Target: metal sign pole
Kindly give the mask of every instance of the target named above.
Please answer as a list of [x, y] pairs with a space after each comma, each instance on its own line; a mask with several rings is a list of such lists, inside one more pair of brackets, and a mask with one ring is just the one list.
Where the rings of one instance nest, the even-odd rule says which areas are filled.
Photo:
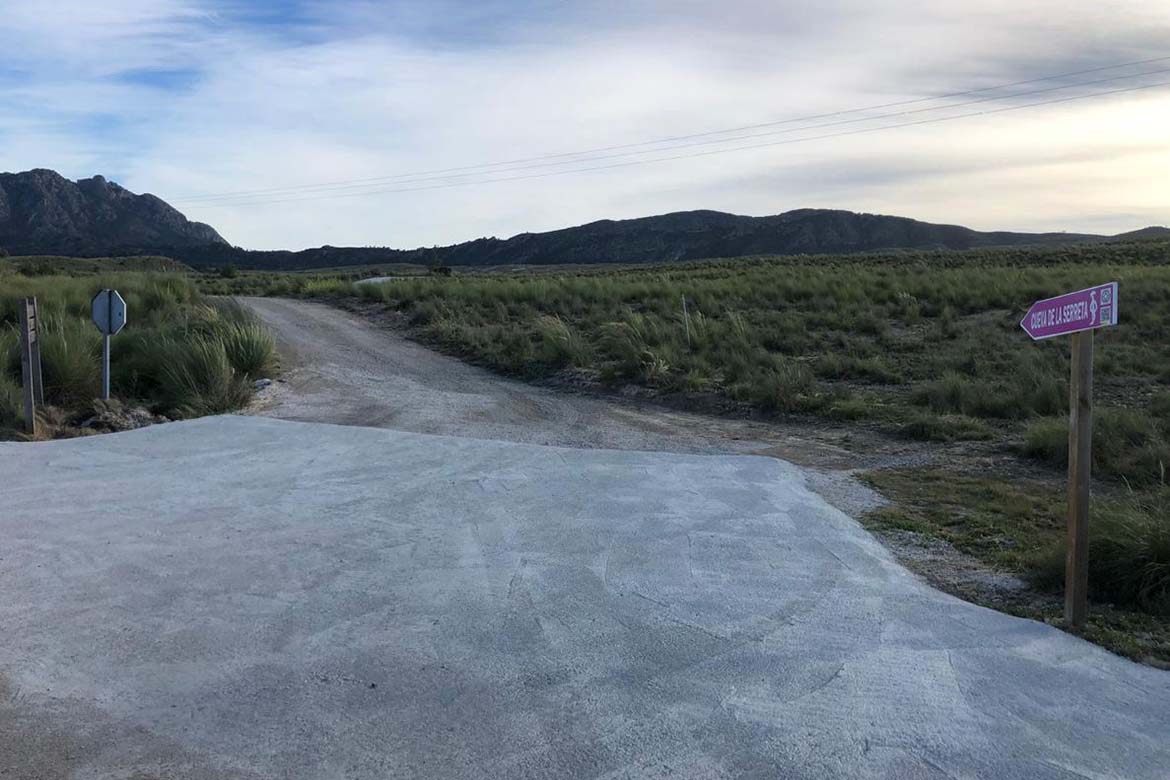
[[112, 291], [107, 291], [106, 313], [107, 319], [107, 325], [104, 331], [103, 340], [103, 373], [102, 400], [110, 400], [110, 344], [111, 334], [113, 330], [113, 308]]
[[101, 400], [109, 400], [111, 395], [111, 337], [120, 331], [126, 324], [127, 313], [125, 301], [116, 290], [104, 289], [95, 296], [91, 303], [91, 315], [94, 323], [102, 334], [103, 338], [102, 363], [102, 377]]
[[106, 334], [103, 337], [103, 357], [102, 380], [102, 400], [110, 400], [110, 335]]

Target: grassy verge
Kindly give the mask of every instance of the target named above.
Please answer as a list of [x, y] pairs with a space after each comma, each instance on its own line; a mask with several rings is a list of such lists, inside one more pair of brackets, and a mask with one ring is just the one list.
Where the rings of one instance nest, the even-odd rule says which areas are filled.
[[20, 387], [21, 374], [16, 323], [17, 301], [26, 296], [37, 296], [42, 322], [42, 353], [45, 396], [50, 416], [63, 428], [93, 413], [93, 400], [100, 394], [100, 335], [89, 320], [90, 300], [99, 288], [117, 288], [127, 301], [131, 322], [112, 341], [112, 395], [121, 400], [173, 418], [229, 411], [245, 405], [252, 396], [252, 379], [271, 373], [276, 355], [271, 335], [241, 307], [205, 299], [190, 279], [177, 274], [119, 273], [94, 276], [33, 276], [10, 274], [0, 276], [0, 435], [12, 436], [24, 426]]
[[163, 256], [143, 256], [100, 258], [79, 258], [59, 256], [36, 255], [0, 257], [0, 274], [13, 273], [29, 276], [63, 275], [74, 276], [118, 272], [150, 272], [183, 273], [190, 272], [191, 268], [180, 262]]
[[[1063, 626], [1061, 592], [1064, 570], [1065, 494], [1058, 480], [963, 475], [948, 467], [910, 470], [884, 470], [867, 473], [863, 479], [895, 502], [868, 515], [863, 521], [875, 532], [908, 531], [944, 541], [994, 570], [1025, 577], [1042, 597], [1029, 592], [1014, 603], [984, 603], [1016, 614]], [[1093, 500], [1090, 553], [1091, 608], [1086, 626], [1077, 633], [1125, 656], [1170, 668], [1170, 513], [1170, 487], [1151, 491], [1133, 492], [1119, 488]], [[978, 593], [963, 592], [962, 596], [983, 602]]]

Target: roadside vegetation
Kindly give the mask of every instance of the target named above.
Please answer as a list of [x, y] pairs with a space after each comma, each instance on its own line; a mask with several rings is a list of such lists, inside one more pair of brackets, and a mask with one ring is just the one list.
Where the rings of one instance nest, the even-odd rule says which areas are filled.
[[[1121, 282], [1122, 325], [1097, 333], [1094, 471], [1100, 481], [1093, 509], [1093, 614], [1085, 636], [1133, 657], [1170, 663], [1170, 353], [1170, 242], [1154, 241], [1051, 248], [739, 259], [672, 266], [562, 269], [544, 273], [458, 273], [452, 277], [418, 274], [379, 284], [354, 284], [353, 274], [250, 274], [205, 280], [209, 290], [334, 298], [385, 311], [421, 340], [489, 368], [526, 379], [615, 388], [632, 386], [661, 400], [719, 412], [823, 420], [826, 425], [862, 426], [945, 447], [950, 466], [871, 473], [871, 482], [894, 502], [867, 520], [874, 529], [901, 528], [942, 540], [994, 569], [1023, 576], [1042, 591], [1058, 594], [1063, 570], [1063, 466], [1066, 461], [1069, 356], [1066, 339], [1032, 343], [1017, 325], [1030, 301], [1114, 279]], [[1059, 600], [1044, 607], [994, 605], [1059, 623]], [[988, 458], [1001, 464], [994, 471], [983, 467]]]
[[332, 269], [318, 272], [312, 271], [298, 272], [242, 271], [231, 265], [204, 269], [193, 276], [200, 290], [209, 295], [224, 296], [232, 295], [247, 296], [310, 296], [347, 290], [351, 283], [376, 277], [392, 277], [442, 275], [422, 266], [390, 265]]
[[59, 256], [38, 255], [34, 256], [22, 256], [0, 257], [0, 274], [15, 273], [27, 276], [64, 275], [73, 276], [126, 271], [137, 272], [190, 272], [191, 268], [180, 262], [163, 256], [142, 256], [107, 258], [79, 258]]
[[139, 407], [173, 419], [236, 410], [251, 400], [255, 379], [270, 375], [275, 365], [273, 337], [245, 310], [232, 303], [207, 299], [186, 275], [175, 273], [87, 273], [77, 276], [0, 273], [0, 437], [13, 438], [24, 428], [16, 303], [26, 296], [37, 296], [40, 311], [46, 427], [50, 434], [65, 435], [80, 432], [79, 424], [110, 408], [95, 400], [100, 394], [101, 368], [101, 336], [90, 320], [90, 299], [103, 287], [117, 288], [127, 301], [131, 321], [112, 341], [112, 394], [120, 404]]

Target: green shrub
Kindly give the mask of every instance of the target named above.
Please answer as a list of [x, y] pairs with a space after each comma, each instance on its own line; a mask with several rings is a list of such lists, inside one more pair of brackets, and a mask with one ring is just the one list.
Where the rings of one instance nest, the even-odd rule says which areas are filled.
[[15, 428], [20, 405], [13, 406], [13, 387], [19, 402], [20, 368], [15, 323], [19, 298], [36, 295], [40, 307], [42, 360], [46, 403], [74, 413], [85, 410], [100, 393], [101, 336], [89, 320], [90, 299], [99, 288], [117, 288], [127, 300], [130, 320], [125, 329], [111, 339], [112, 394], [117, 398], [146, 405], [176, 416], [228, 411], [246, 404], [252, 388], [248, 378], [270, 373], [276, 360], [272, 338], [247, 309], [230, 301], [205, 302], [189, 278], [175, 274], [139, 273], [104, 274], [97, 276], [2, 276], [0, 297], [0, 427]]
[[1002, 376], [992, 379], [975, 379], [953, 371], [948, 371], [938, 380], [925, 384], [916, 391], [914, 401], [936, 412], [964, 414], [973, 417], [999, 419], [1018, 419], [1036, 415], [1052, 414], [1064, 408], [1066, 402], [1062, 383], [1054, 377], [1030, 368], [1013, 367], [1004, 371]]
[[1155, 394], [1150, 403], [1150, 412], [1160, 423], [1165, 429], [1170, 429], [1170, 391], [1164, 391]]
[[5, 327], [0, 324], [0, 375], [19, 381], [21, 374], [19, 346], [19, 338], [16, 327]]
[[23, 423], [23, 397], [20, 385], [10, 377], [5, 374], [0, 374], [0, 428], [19, 428]]
[[[1143, 494], [1133, 494], [1121, 500], [1094, 503], [1089, 532], [1089, 582], [1091, 592], [1095, 599], [1127, 606], [1135, 606], [1155, 614], [1170, 615], [1170, 488], [1163, 488]], [[1040, 584], [1056, 588], [1063, 582], [1067, 546], [1062, 541], [1037, 563], [1036, 577]]]
[[820, 356], [815, 365], [815, 371], [818, 376], [836, 379], [850, 379], [889, 384], [896, 384], [902, 381], [901, 376], [878, 357], [866, 357], [848, 356], [835, 353], [830, 353]]
[[926, 413], [918, 413], [899, 429], [903, 435], [920, 440], [950, 442], [955, 441], [985, 440], [992, 437], [993, 431], [985, 424], [975, 419], [961, 415], [937, 415]]
[[[1145, 415], [1130, 409], [1101, 407], [1094, 413], [1092, 444], [1092, 468], [1097, 476], [1120, 479], [1135, 485], [1163, 484], [1166, 480], [1166, 473], [1170, 466], [1170, 445], [1154, 427], [1150, 425]], [[1024, 454], [1063, 467], [1068, 464], [1068, 417], [1038, 419], [1030, 424], [1026, 430], [1023, 447]]]
[[247, 381], [234, 371], [222, 341], [215, 338], [197, 337], [181, 343], [173, 341], [159, 352], [168, 355], [167, 363], [161, 367], [161, 391], [166, 411], [185, 417], [189, 417], [227, 412], [245, 406], [251, 397], [251, 388]]
[[1060, 466], [1066, 466], [1069, 429], [1069, 419], [1064, 417], [1038, 419], [1029, 424], [1026, 430], [1022, 449], [1024, 454]]
[[111, 375], [112, 394], [118, 398], [148, 400], [158, 405], [160, 409], [165, 405], [163, 387], [163, 369], [173, 361], [180, 359], [182, 342], [186, 339], [187, 332], [181, 325], [174, 325], [168, 328], [142, 329], [128, 329], [112, 340]]
[[740, 391], [745, 399], [753, 401], [766, 410], [784, 412], [806, 411], [816, 405], [815, 380], [811, 370], [806, 366], [791, 360], [780, 360], [771, 370], [759, 375], [750, 376]]
[[98, 396], [101, 388], [101, 336], [90, 321], [66, 315], [44, 318], [41, 335], [42, 374], [46, 404], [69, 407], [81, 404]]
[[587, 365], [590, 359], [590, 352], [584, 340], [558, 316], [541, 316], [536, 323], [536, 329], [541, 341], [540, 356], [543, 361], [552, 365], [561, 366], [569, 365], [582, 366]]
[[601, 353], [608, 359], [610, 372], [622, 378], [649, 381], [653, 378], [660, 378], [669, 367], [668, 361], [652, 347], [659, 341], [657, 329], [651, 321], [640, 315], [634, 315], [625, 321], [607, 323], [601, 326]]
[[956, 372], [951, 371], [944, 374], [941, 378], [918, 389], [914, 398], [915, 402], [927, 406], [934, 411], [942, 413], [951, 412], [962, 412], [969, 394], [969, 380]]
[[270, 375], [275, 368], [276, 346], [272, 335], [262, 324], [255, 322], [233, 322], [227, 322], [216, 328], [216, 334], [223, 345], [229, 362], [235, 372], [247, 378], [254, 379]]

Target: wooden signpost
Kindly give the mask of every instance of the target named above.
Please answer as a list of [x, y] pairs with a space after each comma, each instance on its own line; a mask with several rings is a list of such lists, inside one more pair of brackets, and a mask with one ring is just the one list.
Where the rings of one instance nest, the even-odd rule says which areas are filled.
[[1068, 454], [1069, 502], [1065, 592], [1065, 618], [1073, 626], [1083, 626], [1087, 611], [1088, 569], [1088, 529], [1091, 467], [1093, 356], [1093, 329], [1117, 325], [1118, 319], [1118, 282], [1114, 282], [1035, 302], [1019, 324], [1034, 341], [1071, 334], [1070, 424]]
[[27, 433], [35, 435], [37, 430], [36, 410], [38, 405], [44, 405], [44, 397], [39, 330], [39, 317], [36, 298], [23, 298], [18, 305], [19, 332], [21, 359], [25, 425]]

